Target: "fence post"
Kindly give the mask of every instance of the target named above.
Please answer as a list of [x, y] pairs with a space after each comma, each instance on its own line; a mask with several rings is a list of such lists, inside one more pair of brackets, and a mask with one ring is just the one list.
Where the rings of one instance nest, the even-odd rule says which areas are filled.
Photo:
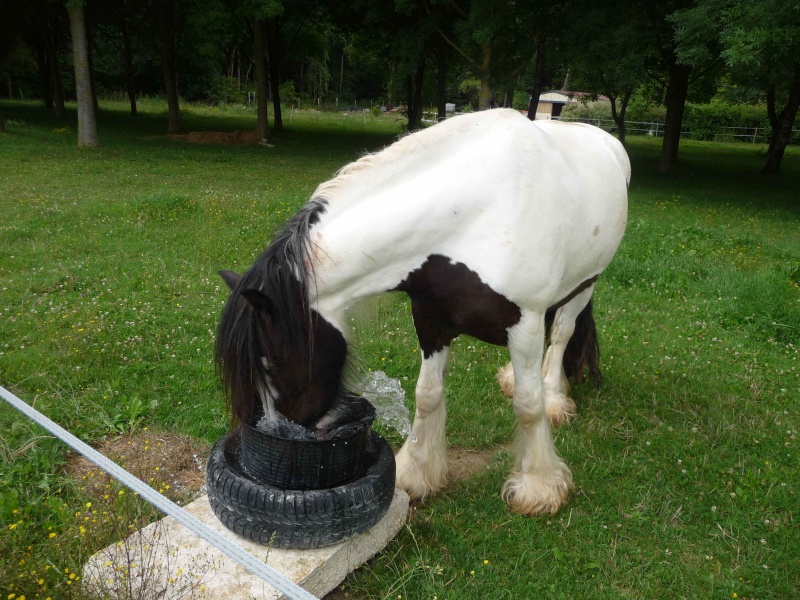
[[752, 143], [754, 144], [756, 141], [758, 131], [758, 127], [755, 127]]

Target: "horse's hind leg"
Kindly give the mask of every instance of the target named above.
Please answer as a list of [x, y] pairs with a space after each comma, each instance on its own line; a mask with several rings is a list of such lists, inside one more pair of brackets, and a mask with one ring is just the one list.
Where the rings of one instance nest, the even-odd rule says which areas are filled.
[[403, 489], [413, 498], [420, 499], [443, 488], [447, 482], [448, 470], [447, 466], [445, 433], [446, 413], [444, 398], [444, 374], [449, 354], [449, 346], [424, 357], [416, 389], [416, 410], [413, 425], [413, 435], [408, 438], [396, 457], [396, 466], [397, 472], [396, 487]]
[[[576, 321], [591, 299], [594, 286], [590, 286], [578, 294], [566, 304], [556, 310], [549, 328], [549, 342], [542, 369], [546, 409], [551, 425], [556, 426], [569, 421], [576, 415], [576, 405], [569, 395], [570, 387], [564, 367], [565, 352], [575, 331]], [[513, 397], [515, 384], [513, 365], [510, 362], [498, 369], [497, 378], [503, 393], [509, 397]], [[583, 368], [583, 363], [576, 366], [580, 372]], [[583, 340], [575, 340], [577, 345], [583, 344]]]
[[544, 314], [526, 313], [517, 325], [509, 331], [509, 346], [515, 377], [513, 405], [519, 428], [516, 443], [516, 454], [515, 463], [510, 476], [503, 486], [503, 497], [513, 511], [530, 515], [556, 512], [566, 498], [572, 485], [572, 477], [569, 469], [556, 451], [551, 435], [549, 422], [546, 414], [542, 376], [542, 364], [544, 340]]
[[544, 359], [542, 371], [546, 410], [547, 414], [552, 425], [558, 425], [568, 421], [576, 415], [576, 407], [574, 401], [569, 396], [569, 384], [565, 374], [563, 365], [565, 350], [575, 330], [576, 320], [591, 299], [594, 287], [593, 285], [578, 294], [567, 303], [556, 311], [549, 335], [549, 345]]
[[[563, 368], [560, 371], [560, 390], [561, 394], [545, 389], [545, 406], [551, 425], [557, 426], [570, 420], [576, 413], [575, 403], [569, 396], [569, 382]], [[509, 398], [513, 397], [515, 384], [513, 366], [510, 361], [498, 370], [496, 376], [502, 391]], [[552, 357], [548, 348], [542, 373], [555, 370], [549, 366], [557, 364]]]

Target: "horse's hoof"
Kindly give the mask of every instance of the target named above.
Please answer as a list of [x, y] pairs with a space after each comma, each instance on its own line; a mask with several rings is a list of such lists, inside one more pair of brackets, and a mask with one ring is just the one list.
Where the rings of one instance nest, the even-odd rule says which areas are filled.
[[528, 516], [555, 514], [568, 497], [570, 490], [573, 486], [571, 473], [565, 465], [563, 468], [554, 472], [547, 478], [532, 474], [512, 473], [503, 486], [502, 496], [512, 512]]
[[398, 468], [396, 476], [396, 480], [395, 487], [406, 492], [412, 501], [423, 501], [428, 496], [434, 494], [444, 488], [447, 482], [446, 478], [437, 485], [432, 485], [423, 478], [419, 476], [419, 473], [414, 474], [408, 468], [402, 471]]
[[446, 456], [436, 460], [429, 460], [423, 464], [416, 463], [404, 445], [396, 456], [396, 487], [405, 491], [412, 500], [424, 500], [427, 496], [435, 493], [446, 487], [448, 480], [448, 472]]

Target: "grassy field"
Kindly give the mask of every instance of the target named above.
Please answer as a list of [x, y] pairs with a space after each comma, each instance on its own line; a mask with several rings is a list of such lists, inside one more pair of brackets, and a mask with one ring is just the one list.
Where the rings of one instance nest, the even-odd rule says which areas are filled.
[[[494, 371], [507, 360], [507, 351], [462, 337], [454, 346], [448, 383], [448, 438], [455, 455], [480, 455], [486, 464], [411, 511], [408, 524], [380, 556], [360, 568], [342, 584], [352, 598], [787, 598], [800, 596], [800, 499], [798, 439], [800, 414], [800, 148], [789, 148], [781, 178], [756, 175], [765, 157], [763, 146], [682, 142], [681, 163], [669, 177], [655, 174], [660, 140], [630, 138], [633, 167], [629, 228], [619, 253], [597, 287], [595, 309], [603, 353], [604, 385], [575, 389], [579, 418], [554, 432], [559, 451], [572, 468], [578, 490], [553, 519], [511, 516], [498, 493], [512, 461], [506, 448], [514, 432], [512, 409], [495, 384]], [[215, 328], [226, 293], [217, 269], [245, 270], [267, 243], [274, 230], [300, 207], [317, 184], [362, 153], [389, 144], [400, 129], [394, 119], [297, 113], [271, 147], [206, 145], [166, 139], [164, 109], [153, 104], [132, 120], [121, 105], [104, 107], [99, 119], [101, 148], [92, 152], [75, 149], [75, 125], [56, 122], [32, 104], [3, 102], [9, 132], [0, 139], [0, 383], [85, 440], [96, 444], [130, 434], [179, 432], [209, 444], [225, 433], [227, 418], [213, 364]], [[78, 598], [80, 567], [89, 554], [152, 514], [111, 484], [99, 492], [89, 479], [65, 468], [70, 458], [62, 445], [3, 404], [0, 417], [0, 598]], [[394, 296], [383, 299], [353, 324], [355, 352], [365, 368], [380, 369], [401, 380], [411, 400], [419, 357], [407, 302]], [[233, 131], [253, 128], [253, 113], [188, 108], [182, 118], [186, 131]], [[152, 472], [154, 486], [169, 485]], [[387, 431], [394, 446], [402, 439]]]

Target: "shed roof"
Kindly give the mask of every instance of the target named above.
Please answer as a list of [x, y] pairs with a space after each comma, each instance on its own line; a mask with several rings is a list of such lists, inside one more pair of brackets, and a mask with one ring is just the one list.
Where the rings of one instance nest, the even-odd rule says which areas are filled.
[[[593, 95], [591, 93], [585, 92], [566, 90], [548, 90], [541, 93], [539, 102], [566, 103], [577, 102]], [[605, 96], [600, 95], [596, 98], [599, 100], [608, 100]]]

